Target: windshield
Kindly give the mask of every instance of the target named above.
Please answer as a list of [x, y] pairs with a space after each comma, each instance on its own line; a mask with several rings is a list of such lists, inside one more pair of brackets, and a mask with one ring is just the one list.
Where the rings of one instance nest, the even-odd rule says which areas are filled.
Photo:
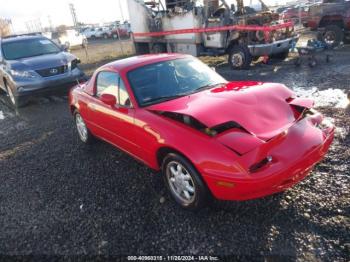
[[34, 39], [29, 39], [7, 42], [2, 43], [2, 50], [4, 57], [8, 60], [14, 60], [23, 58], [36, 56], [61, 52], [57, 45], [45, 38], [36, 38]]
[[156, 63], [138, 68], [129, 72], [128, 74], [128, 78], [138, 103], [142, 107], [162, 102], [195, 93], [208, 88], [221, 84], [227, 83], [227, 81], [206, 65], [197, 59], [195, 58], [182, 58], [184, 59], [179, 59]]

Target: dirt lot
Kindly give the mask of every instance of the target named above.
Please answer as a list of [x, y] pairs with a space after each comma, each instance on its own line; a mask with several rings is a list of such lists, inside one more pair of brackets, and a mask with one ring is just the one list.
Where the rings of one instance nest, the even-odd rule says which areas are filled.
[[[182, 254], [246, 256], [246, 260], [266, 260], [350, 261], [350, 187], [350, 137], [349, 132], [350, 114], [345, 93], [350, 90], [350, 46], [332, 52], [332, 64], [321, 63], [318, 67], [312, 69], [305, 65], [297, 69], [293, 64], [293, 56], [284, 62], [272, 61], [269, 65], [257, 64], [249, 71], [232, 72], [222, 58], [217, 58], [209, 63], [217, 65], [217, 71], [229, 80], [258, 80], [284, 83], [298, 93], [316, 98], [318, 109], [333, 120], [338, 128], [335, 140], [328, 155], [302, 183], [280, 195], [244, 202], [214, 202], [207, 208], [195, 214], [181, 210], [170, 200], [164, 189], [160, 176], [113, 147], [102, 142], [87, 148], [79, 142], [68, 108], [66, 97], [53, 96], [36, 99], [27, 107], [17, 112], [10, 109], [8, 100], [3, 94], [0, 99], [0, 253], [11, 255], [18, 254], [75, 255], [80, 254], [91, 255]], [[90, 72], [99, 65], [117, 56], [121, 50], [116, 42], [95, 42], [90, 45], [88, 62], [82, 50], [73, 50], [83, 61], [82, 67]]]

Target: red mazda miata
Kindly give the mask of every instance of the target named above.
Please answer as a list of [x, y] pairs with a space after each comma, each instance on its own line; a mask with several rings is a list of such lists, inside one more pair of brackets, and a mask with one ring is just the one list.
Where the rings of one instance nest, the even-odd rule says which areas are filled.
[[228, 82], [214, 71], [194, 57], [180, 54], [160, 54], [133, 57], [113, 62], [99, 68], [88, 82], [73, 89], [70, 94], [70, 105], [80, 139], [85, 143], [89, 143], [96, 137], [106, 141], [123, 150], [153, 169], [162, 171], [166, 186], [177, 203], [188, 209], [196, 209], [202, 207], [210, 196], [223, 200], [244, 200], [258, 198], [282, 191], [301, 181], [325, 155], [334, 137], [334, 127], [316, 111], [312, 109], [313, 101], [296, 97], [293, 92], [282, 84], [254, 82]]

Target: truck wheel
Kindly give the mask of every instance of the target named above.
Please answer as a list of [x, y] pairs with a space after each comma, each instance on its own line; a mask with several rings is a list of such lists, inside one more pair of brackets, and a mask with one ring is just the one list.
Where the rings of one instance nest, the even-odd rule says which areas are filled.
[[343, 31], [339, 26], [335, 25], [330, 25], [325, 28], [325, 32], [323, 34], [323, 39], [322, 39], [328, 46], [335, 47], [337, 46], [343, 41], [344, 35]]
[[252, 57], [248, 48], [246, 45], [233, 45], [235, 46], [231, 47], [228, 53], [229, 54], [228, 61], [232, 69], [236, 70], [247, 69], [249, 68], [252, 61]]

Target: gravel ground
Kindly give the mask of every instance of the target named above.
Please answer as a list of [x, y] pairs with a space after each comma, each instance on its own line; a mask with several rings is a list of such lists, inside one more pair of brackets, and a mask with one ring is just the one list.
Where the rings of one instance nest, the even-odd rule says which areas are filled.
[[[350, 221], [349, 217], [350, 191], [349, 110], [332, 106], [319, 107], [320, 111], [333, 119], [338, 128], [334, 143], [324, 161], [317, 166], [309, 177], [298, 185], [282, 194], [245, 202], [225, 202], [215, 201], [208, 207], [197, 213], [183, 211], [170, 200], [164, 189], [160, 176], [122, 152], [101, 141], [88, 148], [81, 144], [74, 128], [65, 97], [54, 96], [36, 99], [27, 107], [18, 112], [12, 111], [8, 105], [8, 99], [2, 94], [0, 103], [0, 254], [13, 255], [136, 255], [155, 255], [159, 254], [184, 255], [245, 255], [251, 260], [262, 259], [275, 260], [350, 261]], [[349, 91], [350, 59], [350, 47], [332, 53], [335, 61], [329, 65], [323, 64], [311, 70], [306, 65], [296, 70], [290, 61], [279, 63], [273, 62], [269, 65], [258, 64], [249, 71], [231, 72], [225, 64], [217, 65], [217, 71], [228, 79], [243, 80], [249, 79], [284, 83], [294, 89], [311, 90], [315, 85], [321, 90], [336, 88]]]

